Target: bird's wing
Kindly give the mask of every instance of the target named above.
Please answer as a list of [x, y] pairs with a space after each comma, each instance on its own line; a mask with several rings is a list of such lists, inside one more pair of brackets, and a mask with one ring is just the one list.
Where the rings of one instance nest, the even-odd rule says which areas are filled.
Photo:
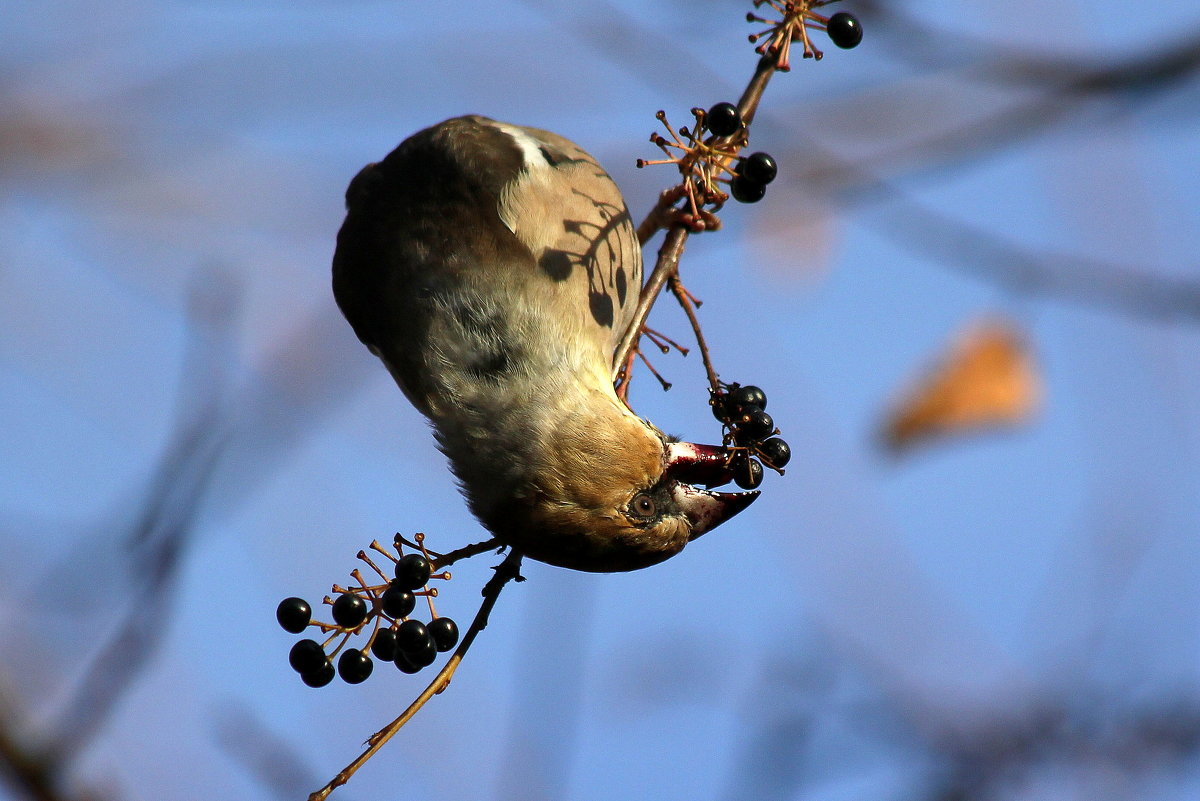
[[[605, 370], [636, 304], [642, 273], [640, 250], [628, 210], [616, 185], [592, 157], [569, 140], [550, 132], [506, 124], [481, 117], [459, 117], [413, 134], [381, 162], [364, 167], [347, 190], [347, 217], [339, 234], [333, 267], [333, 294], [360, 339], [383, 359], [412, 402], [424, 413], [432, 414], [431, 398], [454, 398], [456, 385], [465, 385], [482, 374], [497, 376], [503, 371], [540, 370], [546, 366], [514, 364], [521, 353], [550, 354], [556, 349], [519, 347], [535, 336], [569, 351], [554, 357], [582, 364], [602, 362]], [[447, 374], [457, 369], [467, 374], [461, 382]]]
[[615, 349], [636, 306], [642, 278], [641, 252], [633, 222], [618, 187], [595, 159], [574, 143], [551, 132], [496, 123], [505, 131], [511, 133], [523, 152], [525, 168], [519, 177], [505, 188], [501, 204], [501, 218], [533, 252], [542, 271], [554, 281], [567, 283], [574, 302], [587, 302], [580, 312], [584, 322], [599, 327], [609, 356]]

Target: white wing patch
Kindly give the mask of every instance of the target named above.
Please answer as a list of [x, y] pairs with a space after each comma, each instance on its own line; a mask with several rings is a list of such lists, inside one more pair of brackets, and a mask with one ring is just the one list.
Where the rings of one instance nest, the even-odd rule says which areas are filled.
[[550, 222], [562, 208], [555, 208], [556, 187], [554, 181], [557, 172], [544, 153], [545, 144], [519, 127], [495, 121], [494, 126], [510, 137], [523, 153], [523, 169], [502, 189], [498, 211], [501, 221], [537, 255], [558, 236], [561, 225], [555, 226]]
[[531, 172], [551, 166], [542, 152], [543, 144], [520, 128], [516, 126], [500, 122], [494, 122], [495, 127], [507, 134], [513, 139], [522, 152], [525, 170]]

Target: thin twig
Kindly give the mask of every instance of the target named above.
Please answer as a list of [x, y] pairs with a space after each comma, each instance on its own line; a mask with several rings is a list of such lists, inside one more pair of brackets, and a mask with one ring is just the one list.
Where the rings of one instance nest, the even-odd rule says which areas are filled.
[[477, 635], [487, 626], [490, 613], [496, 602], [503, 587], [511, 580], [520, 580], [519, 570], [522, 555], [513, 549], [496, 568], [496, 572], [482, 590], [484, 601], [458, 647], [445, 665], [420, 695], [400, 716], [370, 737], [366, 749], [322, 788], [309, 796], [308, 801], [324, 801], [333, 790], [342, 785], [407, 723], [434, 695], [444, 690]]
[[719, 379], [711, 361], [709, 351], [702, 333], [701, 327], [695, 313], [694, 299], [691, 295], [682, 285], [677, 271], [668, 278], [669, 287], [683, 309], [692, 327], [706, 372], [710, 387], [713, 393], [719, 392]]
[[488, 551], [497, 549], [501, 547], [499, 540], [493, 537], [487, 540], [461, 547], [439, 556], [433, 561], [431, 566], [433, 571], [437, 571], [462, 559], [471, 557]]

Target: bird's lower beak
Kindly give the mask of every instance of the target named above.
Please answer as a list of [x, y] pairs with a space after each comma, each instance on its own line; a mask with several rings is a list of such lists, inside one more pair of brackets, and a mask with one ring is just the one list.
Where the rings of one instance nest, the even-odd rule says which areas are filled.
[[699, 484], [709, 487], [722, 485], [734, 479], [729, 464], [729, 451], [724, 447], [677, 442], [667, 445], [667, 473], [677, 481], [672, 490], [675, 501], [691, 525], [693, 539], [723, 523], [747, 507], [761, 494], [757, 491], [737, 493], [717, 492], [692, 485]]
[[690, 539], [694, 539], [723, 523], [747, 507], [761, 494], [757, 491], [737, 493], [717, 492], [700, 488], [684, 483], [676, 483], [671, 490], [674, 500], [689, 522], [691, 527]]

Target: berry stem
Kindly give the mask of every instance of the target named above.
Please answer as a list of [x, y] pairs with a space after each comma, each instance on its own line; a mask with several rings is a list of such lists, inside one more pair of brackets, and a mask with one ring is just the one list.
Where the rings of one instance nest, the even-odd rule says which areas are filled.
[[669, 337], [656, 330], [646, 327], [642, 333], [653, 342], [660, 350], [663, 354], [667, 354], [672, 347], [685, 357], [689, 353], [689, 349], [684, 347]]
[[[389, 581], [388, 575], [383, 572], [367, 555], [364, 551], [360, 550], [356, 556], [370, 566], [385, 582]], [[372, 547], [378, 543], [373, 542]]]
[[423, 593], [426, 599], [430, 613], [431, 619], [436, 619], [438, 616], [433, 601], [437, 594], [436, 588], [435, 588]]
[[513, 549], [496, 569], [495, 575], [487, 582], [482, 592], [484, 599], [470, 627], [463, 636], [459, 645], [445, 665], [425, 689], [401, 715], [369, 738], [367, 748], [323, 787], [309, 796], [308, 801], [324, 801], [334, 789], [344, 784], [434, 696], [446, 687], [476, 636], [487, 626], [489, 616], [504, 586], [511, 580], [521, 580], [519, 572], [522, 555]]
[[[377, 540], [373, 540], [370, 544], [370, 548], [381, 554], [394, 563], [399, 560], [392, 554], [383, 546]], [[386, 574], [382, 574], [386, 580]]]
[[664, 391], [668, 391], [672, 386], [653, 366], [640, 347], [635, 349], [635, 353], [642, 361], [654, 377], [658, 380]]

